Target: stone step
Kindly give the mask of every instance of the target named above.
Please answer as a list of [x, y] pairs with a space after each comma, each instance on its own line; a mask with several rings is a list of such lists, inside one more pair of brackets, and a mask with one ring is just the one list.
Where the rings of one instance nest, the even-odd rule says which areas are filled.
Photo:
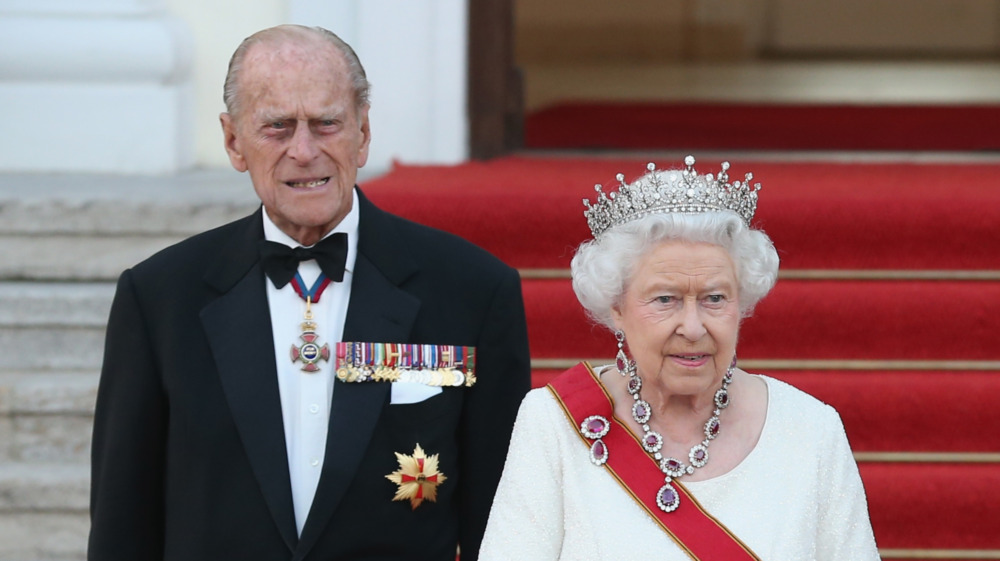
[[246, 176], [225, 170], [204, 170], [163, 177], [89, 176], [28, 175], [0, 174], [0, 273], [0, 280], [114, 280], [124, 270], [166, 246], [197, 233], [223, 224], [253, 212], [260, 205]]
[[0, 374], [0, 464], [8, 462], [41, 462], [55, 464], [86, 465], [89, 460], [94, 407], [99, 377], [97, 371], [86, 372], [36, 373], [25, 374], [6, 372]]
[[0, 327], [18, 326], [35, 327], [53, 327], [58, 326], [81, 327], [103, 327], [106, 322], [114, 292], [114, 283], [58, 283], [36, 282], [0, 282]]
[[38, 462], [85, 464], [89, 459], [94, 406], [102, 357], [104, 328], [114, 289], [111, 283], [15, 283], [0, 283], [0, 462]]
[[200, 170], [169, 176], [144, 177], [111, 175], [73, 175], [0, 174], [0, 234], [5, 235], [165, 235], [188, 236], [246, 215], [256, 209], [259, 203], [247, 176], [224, 170]]
[[64, 283], [10, 282], [0, 284], [0, 372], [29, 372], [63, 370], [99, 370], [102, 358], [105, 326], [114, 292], [114, 283]]
[[41, 416], [48, 415], [65, 415], [88, 416], [93, 414], [99, 377], [99, 373], [95, 370], [89, 371], [52, 373], [48, 372], [38, 372], [26, 374], [9, 372], [0, 372], [0, 416], [29, 415]]
[[92, 436], [93, 416], [53, 415], [19, 415], [0, 419], [0, 463], [13, 461], [28, 462], [45, 462], [86, 465], [90, 459], [90, 445]]
[[63, 369], [96, 369], [100, 367], [103, 352], [104, 336], [104, 326], [83, 327], [75, 326], [29, 326], [21, 327], [16, 326], [0, 326], [0, 371], [8, 371], [17, 370], [26, 372]]
[[85, 465], [55, 465], [40, 463], [2, 462], [0, 466], [0, 559], [14, 561], [81, 561], [85, 559], [87, 537], [89, 530], [89, 467]]
[[32, 280], [55, 281], [114, 281], [126, 269], [164, 248], [185, 238], [187, 236], [139, 236], [122, 234], [118, 236], [97, 236], [84, 234], [38, 235], [26, 240], [24, 236], [0, 235], [0, 254], [6, 256], [0, 264], [0, 279], [17, 281]]
[[89, 505], [89, 488], [90, 476], [89, 465], [73, 465], [38, 463], [13, 462], [0, 465], [0, 513], [86, 513]]
[[0, 559], [7, 561], [86, 561], [86, 549], [90, 526], [89, 516], [86, 512], [75, 513], [0, 513]]

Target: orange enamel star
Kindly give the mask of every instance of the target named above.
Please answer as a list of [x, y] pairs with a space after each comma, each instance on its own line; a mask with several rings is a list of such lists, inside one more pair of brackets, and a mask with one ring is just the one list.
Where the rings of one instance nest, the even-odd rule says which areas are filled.
[[427, 457], [421, 446], [417, 444], [412, 456], [399, 453], [395, 454], [401, 468], [385, 477], [399, 486], [393, 500], [397, 501], [410, 500], [412, 510], [416, 509], [425, 499], [435, 503], [437, 486], [446, 480], [446, 476], [438, 471], [438, 454]]

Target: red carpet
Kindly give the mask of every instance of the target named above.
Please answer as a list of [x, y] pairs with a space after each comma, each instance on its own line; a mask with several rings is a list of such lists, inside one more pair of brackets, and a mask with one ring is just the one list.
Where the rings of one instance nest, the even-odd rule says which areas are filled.
[[1000, 449], [1000, 430], [978, 430], [972, 427], [996, 427], [997, 417], [994, 406], [994, 396], [1000, 395], [1000, 376], [995, 372], [941, 371], [772, 371], [767, 374], [787, 382], [833, 406], [840, 414], [855, 452], [994, 452]]
[[720, 149], [869, 150], [992, 150], [1000, 148], [1000, 137], [988, 123], [1000, 122], [1000, 106], [990, 105], [903, 105], [887, 106], [865, 105], [787, 105], [707, 103], [650, 103], [580, 102], [560, 104], [528, 114], [525, 121], [525, 143], [527, 148], [584, 149]]
[[[768, 232], [778, 249], [783, 269], [925, 269], [1000, 270], [1000, 164], [854, 164], [748, 162], [733, 161], [730, 177], [735, 180], [750, 170], [763, 186], [756, 222]], [[616, 186], [615, 175], [622, 171], [630, 182], [644, 172], [646, 161], [635, 159], [553, 159], [511, 157], [485, 162], [472, 162], [454, 166], [397, 166], [390, 174], [364, 184], [365, 191], [378, 205], [414, 220], [459, 234], [519, 268], [567, 268], [575, 246], [590, 236], [582, 215], [584, 196], [593, 199], [594, 183]], [[719, 161], [699, 160], [696, 168], [704, 173], [718, 171]], [[659, 167], [680, 167], [680, 161], [656, 161]]]
[[[1000, 392], [1000, 317], [1000, 280], [800, 280], [784, 278], [741, 328], [739, 352], [742, 361], [786, 360], [785, 368], [753, 369], [786, 381], [838, 409], [855, 452], [866, 454], [860, 464], [878, 544], [884, 550], [905, 550], [892, 559], [977, 559], [973, 550], [986, 550], [985, 558], [1000, 559], [1000, 461], [1000, 410], [995, 403]], [[851, 164], [733, 161], [732, 179], [751, 169], [763, 186], [757, 220], [774, 240], [785, 270], [846, 270], [973, 271], [1000, 272], [1000, 164]], [[575, 247], [589, 236], [580, 199], [593, 197], [593, 183], [613, 184], [619, 170], [632, 180], [644, 170], [644, 159], [510, 157], [455, 166], [398, 166], [388, 175], [363, 185], [365, 192], [383, 208], [465, 237], [519, 269], [566, 269]], [[614, 342], [609, 332], [588, 322], [566, 278], [527, 278], [522, 282], [533, 359], [563, 361], [614, 356]], [[974, 113], [985, 123], [989, 108], [972, 109], [946, 126], [931, 122], [941, 115], [874, 113], [827, 139], [842, 142], [861, 130], [882, 144], [921, 134], [925, 148], [930, 126], [952, 144], [933, 144], [938, 148], [959, 148], [958, 134]], [[734, 142], [766, 137], [771, 142], [791, 138], [792, 127], [753, 128], [746, 122], [727, 129], [739, 131]], [[974, 144], [1000, 138], [990, 127], [974, 126], [963, 140]], [[541, 387], [557, 372], [536, 368], [533, 383]], [[569, 128], [571, 138], [603, 138], [598, 134]], [[719, 161], [699, 161], [698, 170], [716, 172]], [[929, 463], [923, 453], [945, 454], [943, 461]], [[870, 361], [852, 371], [843, 361]], [[912, 128], [892, 123], [892, 119], [912, 119]], [[907, 361], [907, 371], [884, 361]], [[831, 361], [825, 368], [801, 361]], [[679, 162], [657, 162], [675, 168]]]
[[[996, 427], [997, 417], [994, 406], [995, 396], [1000, 394], [1000, 376], [995, 372], [967, 371], [791, 371], [755, 369], [752, 370], [788, 382], [836, 408], [842, 419], [854, 452], [994, 452], [1000, 449], [1000, 432], [993, 430], [975, 430], [968, 427]], [[541, 387], [562, 371], [556, 370], [535, 370], [534, 387]]]
[[871, 520], [880, 548], [909, 549], [996, 549], [1000, 544], [997, 527], [1000, 516], [1000, 502], [993, 500], [1000, 485], [1000, 471], [995, 464], [966, 464], [956, 465], [936, 464], [864, 463], [859, 466], [868, 497]]
[[[753, 317], [745, 321], [740, 334], [739, 352], [742, 359], [1000, 360], [1000, 346], [995, 341], [1000, 329], [1000, 282], [918, 281], [812, 281], [782, 280], [758, 306]], [[592, 325], [585, 315], [567, 279], [522, 281], [532, 354], [535, 358], [585, 357], [611, 357], [614, 353], [612, 337], [607, 330]]]

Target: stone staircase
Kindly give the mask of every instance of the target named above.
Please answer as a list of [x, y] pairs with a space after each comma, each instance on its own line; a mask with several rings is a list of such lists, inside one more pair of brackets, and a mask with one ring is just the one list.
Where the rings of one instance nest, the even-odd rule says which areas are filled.
[[121, 271], [171, 243], [252, 212], [258, 203], [247, 177], [226, 170], [190, 172], [168, 177], [0, 175], [0, 561], [83, 561], [89, 527], [89, 463], [92, 416], [102, 358], [105, 325], [117, 278]]

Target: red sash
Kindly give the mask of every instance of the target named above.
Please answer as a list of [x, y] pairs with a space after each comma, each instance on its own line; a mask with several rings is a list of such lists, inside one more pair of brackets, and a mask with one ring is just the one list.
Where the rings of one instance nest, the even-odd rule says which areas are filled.
[[611, 430], [602, 439], [608, 451], [608, 459], [604, 465], [633, 498], [694, 561], [724, 561], [759, 560], [757, 556], [724, 526], [707, 512], [677, 479], [672, 482], [682, 502], [675, 511], [668, 513], [658, 508], [655, 498], [659, 490], [664, 484], [664, 476], [655, 460], [642, 448], [639, 439], [614, 415], [612, 401], [588, 363], [581, 363], [555, 378], [548, 386], [559, 402], [576, 432], [589, 449], [591, 443], [579, 432], [582, 421], [592, 415], [603, 415], [611, 424]]

